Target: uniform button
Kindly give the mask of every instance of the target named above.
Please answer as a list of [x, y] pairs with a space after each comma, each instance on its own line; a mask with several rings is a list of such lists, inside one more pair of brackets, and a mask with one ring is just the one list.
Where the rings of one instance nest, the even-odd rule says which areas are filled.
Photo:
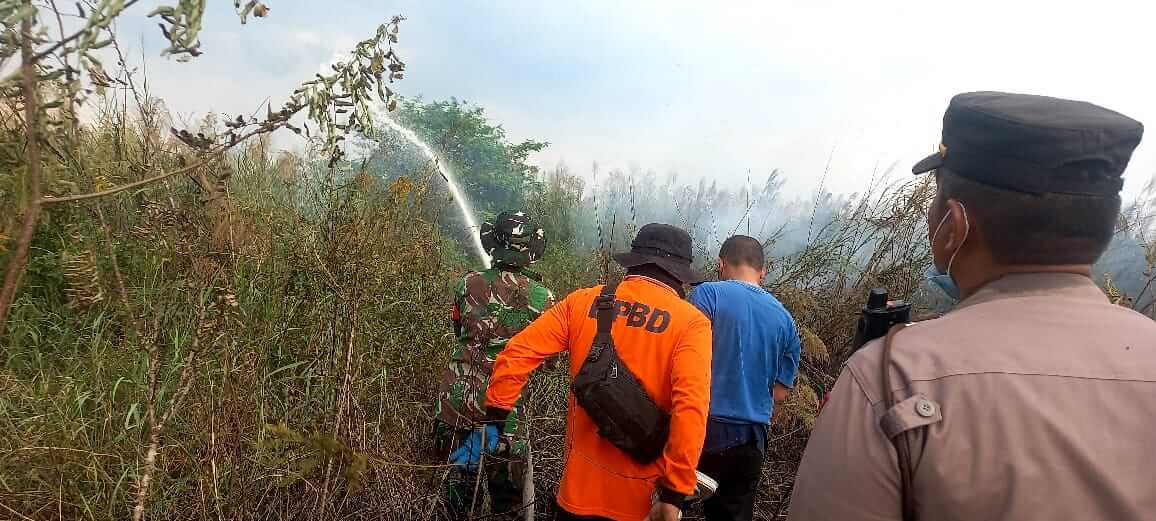
[[934, 416], [936, 411], [936, 407], [934, 403], [925, 399], [921, 399], [916, 402], [915, 407], [916, 413], [920, 416], [926, 418]]

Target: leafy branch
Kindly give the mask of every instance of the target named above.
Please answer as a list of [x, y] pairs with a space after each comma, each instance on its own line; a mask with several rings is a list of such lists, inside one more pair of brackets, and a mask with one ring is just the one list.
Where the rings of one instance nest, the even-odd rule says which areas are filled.
[[[403, 17], [395, 16], [387, 23], [379, 26], [374, 36], [358, 43], [351, 52], [349, 58], [330, 65], [331, 74], [316, 73], [315, 78], [301, 84], [278, 110], [268, 107], [264, 118], [239, 116], [225, 123], [226, 130], [221, 136], [211, 137], [182, 130], [173, 130], [174, 135], [191, 148], [208, 151], [215, 148], [230, 147], [253, 135], [268, 133], [284, 128], [319, 142], [323, 154], [328, 157], [331, 167], [344, 157], [343, 143], [350, 134], [368, 134], [373, 132], [372, 106], [381, 102], [390, 112], [397, 107], [397, 95], [388, 85], [404, 77], [405, 64], [394, 49]], [[300, 126], [293, 123], [293, 118], [304, 111], [308, 120]]]
[[[73, 107], [82, 103], [87, 95], [106, 87], [133, 86], [108, 74], [94, 52], [117, 43], [112, 23], [139, 0], [105, 0], [89, 3], [89, 11], [77, 3], [79, 17], [86, 20], [80, 30], [62, 37], [53, 43], [43, 30], [35, 30], [40, 10], [29, 0], [0, 0], [0, 67], [20, 49], [20, 67], [0, 81], [0, 93], [21, 101], [25, 114], [24, 184], [28, 187], [21, 214], [23, 223], [0, 288], [0, 333], [3, 329], [27, 261], [28, 248], [43, 206], [101, 198], [153, 183], [205, 166], [216, 157], [249, 138], [285, 128], [318, 142], [332, 166], [344, 157], [343, 143], [350, 133], [372, 133], [371, 105], [381, 102], [391, 111], [397, 106], [396, 94], [386, 85], [403, 78], [405, 65], [394, 49], [403, 17], [397, 16], [378, 27], [375, 35], [358, 43], [347, 59], [331, 65], [332, 73], [319, 75], [301, 84], [279, 110], [269, 107], [264, 118], [240, 116], [226, 124], [227, 130], [220, 136], [209, 137], [172, 128], [173, 136], [201, 153], [201, 160], [192, 165], [95, 192], [58, 197], [41, 197], [41, 146], [45, 139], [43, 129], [77, 123]], [[205, 0], [180, 0], [174, 5], [162, 5], [148, 15], [162, 19], [161, 30], [171, 45], [162, 52], [183, 61], [202, 54], [200, 39]], [[248, 16], [265, 17], [270, 10], [263, 2], [234, 0], [235, 6], [243, 24]], [[40, 100], [44, 85], [60, 85], [62, 94], [56, 99]], [[47, 111], [62, 108], [67, 100], [69, 109], [58, 117], [46, 117]], [[299, 126], [293, 123], [293, 117], [305, 112], [308, 121]], [[53, 66], [44, 60], [54, 56], [62, 66]], [[76, 55], [76, 69], [69, 64], [68, 55]], [[60, 14], [54, 3], [50, 5], [59, 22]], [[83, 88], [85, 78], [94, 88]]]

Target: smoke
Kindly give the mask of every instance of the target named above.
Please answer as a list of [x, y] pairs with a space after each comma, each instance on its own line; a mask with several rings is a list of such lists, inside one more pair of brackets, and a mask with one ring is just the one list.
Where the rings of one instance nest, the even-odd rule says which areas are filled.
[[[668, 223], [686, 229], [692, 236], [696, 264], [705, 270], [712, 267], [722, 242], [733, 234], [749, 235], [763, 243], [772, 262], [771, 277], [781, 276], [773, 262], [796, 263], [805, 255], [807, 261], [831, 263], [817, 278], [800, 284], [829, 283], [838, 277], [843, 285], [856, 282], [865, 269], [903, 270], [909, 279], [918, 279], [930, 262], [926, 241], [925, 207], [935, 189], [930, 183], [920, 191], [919, 182], [894, 175], [894, 164], [870, 180], [868, 192], [841, 194], [826, 190], [806, 198], [788, 197], [782, 193], [783, 175], [778, 171], [754, 177], [742, 187], [728, 187], [704, 178], [693, 184], [680, 183], [677, 174], [661, 176], [647, 170], [595, 172], [593, 184], [582, 197], [578, 212], [582, 217], [574, 219], [575, 251], [580, 255], [601, 249], [608, 252], [625, 251], [638, 228], [650, 222]], [[1147, 189], [1125, 208], [1119, 232], [1092, 271], [1096, 282], [1105, 288], [1108, 283], [1133, 300], [1133, 308], [1143, 310], [1156, 305], [1156, 242], [1156, 177]], [[900, 296], [915, 299], [934, 309], [947, 309], [951, 303], [939, 290], [926, 284], [906, 288]], [[834, 254], [816, 260], [814, 249], [834, 248]]]
[[855, 195], [818, 194], [810, 200], [785, 197], [782, 192], [783, 176], [778, 170], [759, 176], [752, 175], [750, 182], [738, 188], [720, 186], [717, 181], [702, 179], [695, 184], [680, 183], [677, 174], [659, 175], [653, 172], [612, 170], [593, 174], [594, 184], [581, 200], [581, 210], [590, 216], [580, 221], [591, 224], [576, 232], [579, 251], [590, 251], [601, 247], [609, 251], [627, 250], [637, 228], [652, 222], [671, 224], [687, 230], [692, 237], [695, 259], [703, 264], [713, 263], [723, 240], [735, 234], [751, 236], [765, 244], [769, 256], [783, 256], [803, 248], [808, 243], [808, 234], [813, 236], [826, 227], [846, 208]]

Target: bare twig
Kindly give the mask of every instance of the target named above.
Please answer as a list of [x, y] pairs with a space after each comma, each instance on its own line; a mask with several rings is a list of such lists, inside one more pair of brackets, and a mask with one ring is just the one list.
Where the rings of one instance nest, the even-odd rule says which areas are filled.
[[33, 519], [26, 516], [8, 506], [3, 503], [0, 503], [0, 506], [9, 512], [16, 515], [21, 519], [27, 521], [34, 521]]
[[1147, 294], [1148, 290], [1152, 287], [1154, 282], [1156, 282], [1156, 274], [1155, 274], [1149, 278], [1144, 286], [1134, 299], [1134, 309], [1143, 313], [1150, 309], [1156, 301], [1147, 305], [1144, 310], [1138, 309], [1142, 302], [1143, 297]]
[[[88, 33], [90, 29], [88, 26], [67, 37], [57, 42], [47, 49], [35, 55], [34, 61], [39, 61], [51, 55], [58, 50]], [[114, 17], [125, 10], [137, 3], [140, 0], [128, 0], [117, 10], [111, 15]]]
[[526, 450], [525, 463], [525, 468], [523, 478], [522, 502], [524, 509], [524, 517], [525, 521], [533, 521], [535, 518], [535, 508], [536, 502], [534, 482], [534, 466], [532, 449], [531, 445], [530, 426], [531, 422], [527, 421], [525, 425]]
[[480, 438], [479, 459], [476, 471], [473, 492], [471, 499], [471, 504], [469, 514], [469, 520], [475, 520], [475, 511], [479, 494], [481, 479], [482, 474], [485, 472], [485, 460], [486, 452], [485, 448], [487, 443], [486, 434], [486, 429], [480, 429]]
[[[22, 85], [25, 114], [25, 151], [24, 155], [26, 196], [22, 227], [16, 242], [16, 247], [8, 262], [0, 294], [0, 333], [3, 333], [11, 307], [28, 259], [28, 254], [33, 235], [36, 229], [41, 209], [40, 199], [41, 187], [40, 110], [36, 62], [32, 48], [34, 38], [32, 17], [25, 17], [21, 22]], [[24, 0], [23, 5], [31, 8], [31, 0]]]
[[142, 519], [146, 500], [160, 440], [160, 431], [157, 427], [156, 414], [156, 400], [160, 360], [159, 347], [159, 333], [160, 311], [154, 318], [153, 333], [154, 337], [147, 350], [148, 360], [148, 393], [146, 407], [146, 420], [150, 427], [150, 432], [148, 450], [146, 454], [143, 471], [138, 479], [136, 504], [133, 510], [133, 521], [138, 521]]
[[210, 163], [212, 159], [208, 158], [199, 162], [168, 172], [134, 182], [122, 185], [106, 190], [98, 192], [62, 197], [45, 197], [40, 199], [40, 203], [45, 205], [79, 201], [112, 195], [127, 190], [160, 181], [173, 176], [189, 172], [206, 165]]
[[[79, 119], [75, 115], [75, 103], [76, 101], [74, 96], [66, 96], [68, 116], [69, 114], [70, 123], [69, 130], [71, 139], [75, 139], [79, 124]], [[62, 15], [56, 4], [56, 0], [50, 0], [49, 4], [56, 18], [61, 39], [63, 41], [66, 37]], [[73, 70], [70, 64], [68, 54], [66, 53], [60, 56], [60, 61], [63, 63], [65, 72], [65, 80], [67, 84], [71, 84], [73, 79]]]
[[72, 452], [90, 455], [94, 457], [101, 457], [118, 458], [120, 457], [112, 454], [100, 453], [81, 449], [66, 447], [44, 446], [31, 446], [27, 447], [21, 447], [10, 450], [3, 455], [7, 456], [17, 452], [26, 451], [55, 451]]
[[103, 211], [103, 205], [98, 202], [95, 207], [95, 214], [97, 215], [100, 226], [103, 233], [110, 262], [113, 269], [118, 292], [119, 299], [126, 313], [130, 323], [135, 323], [135, 315], [132, 307], [128, 299], [127, 292], [117, 255], [114, 241], [110, 227], [108, 224]]
[[[195, 358], [199, 350], [200, 336], [198, 331], [193, 336], [189, 349], [185, 356], [177, 390], [170, 401], [169, 408], [159, 420], [156, 419], [157, 380], [160, 362], [159, 346], [157, 342], [152, 342], [148, 351], [149, 367], [149, 400], [145, 410], [150, 427], [149, 442], [141, 474], [138, 480], [136, 500], [132, 515], [133, 521], [142, 521], [152, 477], [156, 467], [156, 459], [159, 453], [160, 441], [165, 425], [179, 408], [192, 387]], [[208, 307], [202, 302], [194, 328], [203, 323]]]
[[825, 188], [825, 184], [837, 146], [832, 147], [831, 151], [819, 183], [815, 201], [812, 210], [808, 231], [807, 242], [811, 242], [814, 224], [820, 202], [821, 202]]

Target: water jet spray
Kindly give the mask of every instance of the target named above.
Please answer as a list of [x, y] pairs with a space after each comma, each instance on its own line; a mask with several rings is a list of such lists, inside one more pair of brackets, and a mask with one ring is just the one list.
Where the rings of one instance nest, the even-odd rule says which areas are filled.
[[422, 152], [436, 167], [441, 177], [445, 180], [452, 195], [469, 230], [469, 234], [475, 247], [479, 259], [488, 270], [491, 266], [491, 259], [482, 244], [479, 233], [480, 229], [475, 219], [473, 211], [467, 198], [458, 186], [456, 179], [449, 167], [443, 163], [430, 146], [423, 141], [411, 130], [402, 126], [389, 117], [382, 117], [385, 124], [419, 148]]

